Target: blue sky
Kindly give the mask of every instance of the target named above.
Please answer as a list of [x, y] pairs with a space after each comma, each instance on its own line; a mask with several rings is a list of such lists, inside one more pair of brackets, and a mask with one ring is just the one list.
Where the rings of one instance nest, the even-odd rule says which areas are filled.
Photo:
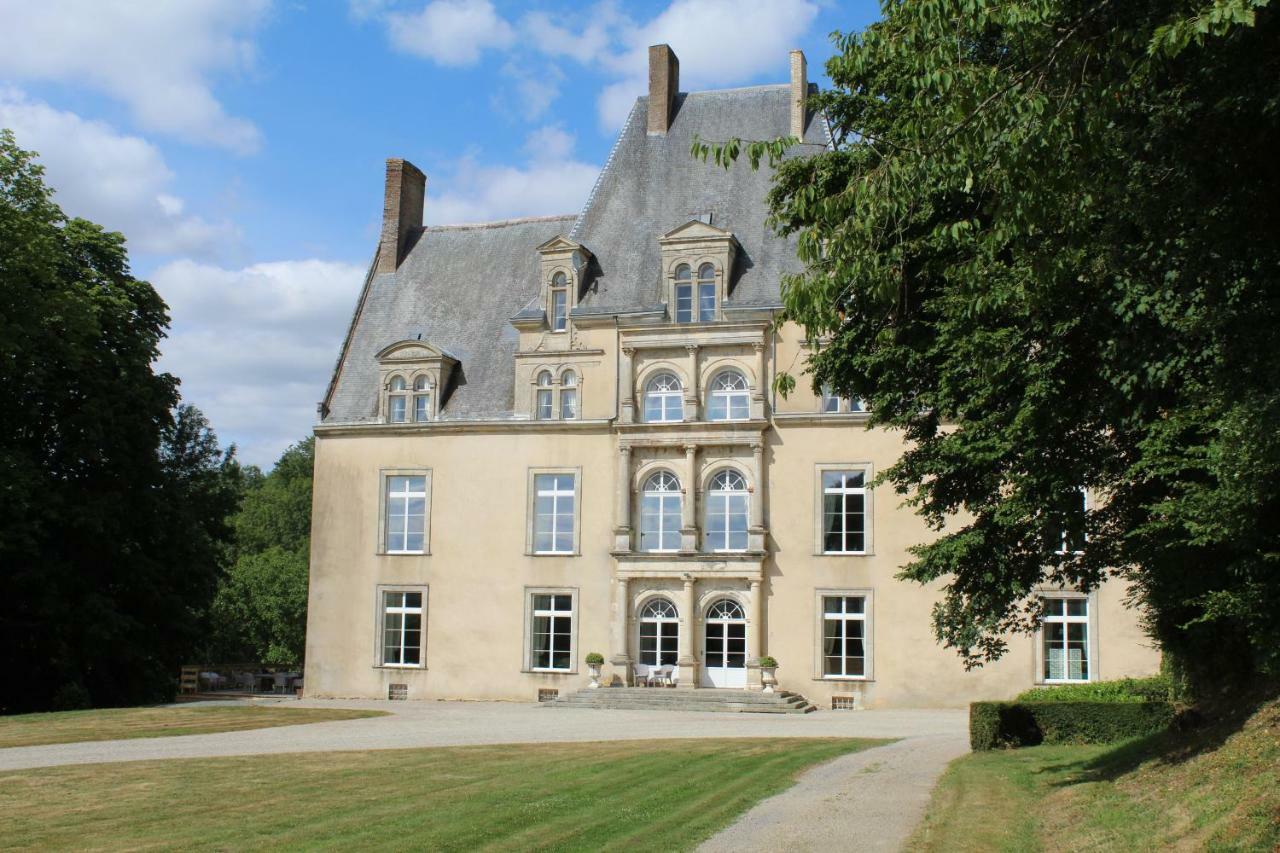
[[858, 31], [878, 16], [877, 2], [678, 0], [667, 3], [492, 3], [487, 0], [358, 0], [311, 3], [258, 0], [44, 0], [0, 0], [0, 125], [14, 129], [21, 146], [38, 151], [64, 210], [126, 233], [136, 274], [152, 281], [171, 307], [173, 325], [160, 366], [181, 377], [184, 398], [206, 412], [224, 443], [236, 442], [245, 461], [268, 467], [286, 446], [308, 434], [379, 231], [384, 158], [404, 156], [428, 173], [427, 222], [439, 224], [578, 211], [635, 97], [646, 92], [646, 45], [667, 41], [681, 59], [681, 89], [697, 90], [786, 81], [788, 49], [805, 49], [812, 79], [822, 83], [831, 30]]

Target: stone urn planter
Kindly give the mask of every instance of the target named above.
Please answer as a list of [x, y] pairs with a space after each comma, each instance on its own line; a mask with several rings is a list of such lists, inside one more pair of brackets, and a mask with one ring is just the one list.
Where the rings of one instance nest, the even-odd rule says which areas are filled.
[[760, 663], [762, 688], [762, 693], [774, 693], [777, 684], [776, 671], [778, 665], [777, 660], [770, 656], [761, 657]]
[[596, 689], [600, 687], [601, 666], [605, 663], [602, 655], [598, 653], [591, 653], [587, 655], [585, 660], [587, 665], [590, 678], [589, 688]]

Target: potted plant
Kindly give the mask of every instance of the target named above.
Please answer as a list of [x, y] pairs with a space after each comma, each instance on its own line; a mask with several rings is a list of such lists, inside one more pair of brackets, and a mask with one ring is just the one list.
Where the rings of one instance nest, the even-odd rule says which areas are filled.
[[776, 673], [778, 662], [774, 657], [766, 655], [761, 657], [759, 662], [764, 693], [773, 693], [777, 684]]
[[592, 689], [601, 687], [599, 680], [604, 659], [603, 655], [597, 652], [591, 652], [586, 655], [585, 659], [589, 672], [591, 680], [589, 686]]

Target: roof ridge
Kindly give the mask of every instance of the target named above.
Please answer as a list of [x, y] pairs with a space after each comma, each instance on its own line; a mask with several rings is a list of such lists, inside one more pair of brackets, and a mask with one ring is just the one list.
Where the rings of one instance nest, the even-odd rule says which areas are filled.
[[521, 224], [575, 219], [578, 214], [569, 213], [563, 214], [509, 218], [484, 222], [429, 225], [424, 227], [423, 231], [462, 230], [473, 230], [498, 228]]

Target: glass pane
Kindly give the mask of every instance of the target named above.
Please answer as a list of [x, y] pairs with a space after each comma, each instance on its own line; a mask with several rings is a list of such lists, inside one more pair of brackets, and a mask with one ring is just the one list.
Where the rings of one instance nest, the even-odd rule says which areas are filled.
[[676, 286], [676, 321], [679, 323], [687, 323], [692, 322], [693, 317], [692, 312], [692, 289], [689, 285]]
[[577, 392], [574, 390], [562, 390], [561, 395], [561, 418], [566, 420], [571, 419], [575, 419], [577, 414]]
[[418, 592], [411, 593], [404, 593], [404, 606], [412, 608], [421, 608], [422, 604], [422, 593]]
[[[861, 597], [850, 596], [844, 598], [845, 610], [848, 613], [856, 613], [860, 614], [865, 612], [865, 598]], [[859, 626], [858, 630], [861, 631], [861, 622], [857, 622]]]
[[555, 290], [553, 293], [553, 330], [558, 331], [564, 330], [566, 326], [566, 308], [567, 292], [563, 290]]
[[405, 550], [410, 551], [424, 551], [424, 535], [420, 532], [418, 533], [407, 533], [405, 537]]
[[823, 601], [824, 613], [840, 613], [842, 610], [842, 605], [843, 599], [839, 597], [824, 597]]
[[830, 676], [835, 676], [844, 675], [842, 668], [842, 658], [829, 656], [824, 658], [824, 674]]
[[415, 407], [415, 420], [420, 422], [429, 420], [429, 396], [423, 395], [418, 395], [414, 397]]
[[390, 397], [390, 421], [398, 423], [406, 421], [406, 402], [405, 397], [401, 396]]
[[418, 493], [425, 493], [426, 484], [426, 478], [421, 475], [403, 478], [407, 491]]
[[713, 320], [715, 315], [715, 288], [714, 284], [700, 284], [698, 289], [699, 291], [699, 320], [702, 322], [708, 322]]
[[708, 413], [708, 419], [715, 421], [728, 419], [729, 415], [726, 406], [726, 401], [723, 396], [718, 394], [713, 396], [709, 402]]
[[1084, 599], [1066, 599], [1066, 611], [1068, 616], [1083, 617], [1087, 615], [1087, 601]]
[[730, 417], [733, 419], [747, 419], [749, 416], [749, 401], [746, 396], [736, 395], [731, 401]]
[[571, 553], [573, 550], [573, 536], [571, 532], [567, 534], [563, 533], [555, 535], [555, 543], [554, 550], [561, 553]]
[[412, 665], [420, 665], [420, 649], [416, 641], [414, 645], [406, 645], [403, 654], [403, 664]]
[[[534, 610], [551, 610], [552, 596], [547, 594], [536, 594], [532, 597]], [[542, 620], [546, 617], [538, 617], [538, 620]], [[536, 628], [534, 630], [540, 630]]]

